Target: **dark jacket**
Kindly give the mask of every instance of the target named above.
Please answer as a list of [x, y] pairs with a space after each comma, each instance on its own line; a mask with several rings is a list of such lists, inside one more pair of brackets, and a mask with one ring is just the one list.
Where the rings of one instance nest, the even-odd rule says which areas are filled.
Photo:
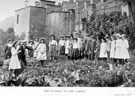
[[26, 58], [25, 51], [26, 49], [30, 50], [34, 50], [33, 49], [27, 46], [21, 46], [18, 48], [19, 49], [17, 50], [22, 52], [18, 53], [18, 57], [19, 59], [23, 59]]

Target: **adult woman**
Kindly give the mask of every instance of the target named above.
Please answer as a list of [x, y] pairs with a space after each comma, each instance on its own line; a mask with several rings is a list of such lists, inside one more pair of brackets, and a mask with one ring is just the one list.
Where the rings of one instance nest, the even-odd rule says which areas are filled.
[[50, 59], [53, 60], [56, 58], [57, 52], [57, 40], [56, 42], [55, 37], [56, 36], [52, 35], [50, 37], [51, 40], [49, 42], [49, 47]]
[[11, 59], [9, 65], [9, 71], [10, 69], [14, 76], [15, 76], [14, 70], [17, 69], [21, 69], [21, 65], [19, 60], [18, 57], [18, 53], [20, 53], [20, 51], [17, 51], [16, 46], [17, 48], [17, 41], [15, 41], [12, 46], [11, 51], [11, 55], [12, 53]]
[[44, 61], [47, 60], [46, 51], [46, 45], [44, 39], [41, 39], [40, 42], [39, 46], [37, 48], [37, 58], [36, 59], [40, 61], [42, 66], [44, 65]]
[[130, 58], [128, 50], [129, 46], [128, 40], [125, 38], [125, 35], [122, 35], [122, 45], [121, 43], [122, 47], [122, 58], [124, 61]]

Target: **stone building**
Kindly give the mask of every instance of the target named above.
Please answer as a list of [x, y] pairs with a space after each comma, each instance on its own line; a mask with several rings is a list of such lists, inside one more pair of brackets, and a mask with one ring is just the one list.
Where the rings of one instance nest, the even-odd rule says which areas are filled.
[[[23, 39], [33, 39], [35, 37], [45, 37], [45, 38], [49, 37], [48, 35], [52, 34], [50, 33], [56, 34], [55, 32], [59, 33], [60, 30], [60, 33], [63, 29], [63, 32], [70, 32], [71, 25], [70, 21], [73, 21], [71, 20], [70, 19], [70, 12], [60, 11], [61, 9], [61, 7], [57, 5], [56, 6], [54, 1], [42, 0], [40, 0], [35, 2], [35, 6], [31, 6], [19, 9], [15, 11], [15, 28], [14, 26], [15, 34], [22, 38]], [[57, 24], [61, 25], [63, 27], [54, 26], [54, 25], [58, 25]], [[51, 30], [48, 31], [49, 27], [51, 23], [51, 26]], [[49, 21], [51, 17], [51, 22]], [[58, 31], [55, 31], [57, 30], [55, 29], [59, 30]], [[50, 17], [50, 18], [47, 17], [51, 16]], [[53, 25], [52, 25], [53, 23], [55, 24]], [[52, 27], [53, 26], [53, 29]]]
[[52, 34], [63, 35], [77, 31], [86, 31], [83, 25], [84, 25], [83, 20], [87, 20], [93, 13], [99, 14], [108, 13], [114, 11], [121, 11], [122, 13], [126, 12], [128, 16], [129, 15], [135, 13], [135, 9], [134, 4], [135, 6], [135, 1], [133, 0], [124, 0], [75, 0], [63, 1], [62, 4], [58, 5], [56, 5], [54, 1], [44, 0], [39, 0], [35, 2], [35, 6], [31, 6], [16, 10], [15, 29], [14, 27], [15, 33], [15, 34], [26, 38], [32, 38], [36, 36], [41, 37], [48, 37], [48, 35]]
[[[30, 6], [28, 7], [24, 7], [26, 8], [19, 9], [15, 11], [15, 28], [14, 26], [15, 35], [19, 36], [20, 37], [22, 38], [20, 39], [28, 39], [30, 37], [35, 35], [40, 32], [43, 33], [45, 31], [45, 27], [46, 9], [42, 7]], [[32, 35], [29, 35], [30, 34]]]

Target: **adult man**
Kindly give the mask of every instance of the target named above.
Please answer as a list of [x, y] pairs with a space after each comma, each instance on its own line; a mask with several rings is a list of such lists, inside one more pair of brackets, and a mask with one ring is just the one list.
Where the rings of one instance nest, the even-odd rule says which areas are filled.
[[96, 41], [92, 35], [90, 38], [90, 39], [87, 40], [86, 45], [86, 51], [88, 54], [88, 58], [91, 60], [95, 59], [95, 51], [94, 53], [96, 46]]
[[18, 54], [18, 58], [24, 63], [25, 67], [27, 64], [25, 51], [26, 49], [30, 50], [34, 50], [26, 45], [27, 43], [26, 42], [28, 41], [24, 41], [20, 44], [22, 45], [18, 48], [18, 51], [22, 51]]

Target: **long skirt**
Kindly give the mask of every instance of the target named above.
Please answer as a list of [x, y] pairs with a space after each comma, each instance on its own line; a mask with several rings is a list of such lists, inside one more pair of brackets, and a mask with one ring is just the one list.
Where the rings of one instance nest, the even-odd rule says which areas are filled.
[[82, 47], [79, 51], [79, 58], [83, 58], [84, 56], [84, 51], [86, 50]]
[[68, 55], [71, 59], [73, 56], [73, 48], [71, 48], [73, 47], [69, 48], [69, 53]]
[[49, 49], [50, 56], [56, 56], [57, 55], [56, 46], [55, 45], [51, 45]]
[[59, 54], [62, 55], [66, 54], [65, 53], [65, 46], [60, 46]]
[[78, 59], [79, 54], [79, 50], [76, 48], [77, 49], [73, 49], [73, 56], [72, 54], [73, 59]]

